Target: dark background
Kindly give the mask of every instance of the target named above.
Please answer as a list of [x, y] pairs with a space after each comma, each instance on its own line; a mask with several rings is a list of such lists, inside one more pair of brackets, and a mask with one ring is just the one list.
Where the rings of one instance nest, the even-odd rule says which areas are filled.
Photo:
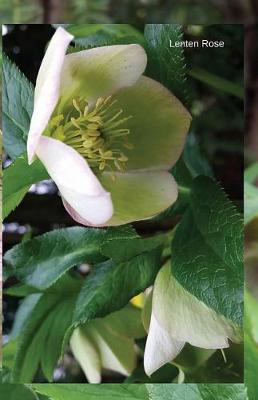
[[141, 24], [148, 22], [154, 23], [177, 22], [184, 24], [195, 23], [238, 23], [246, 22], [250, 23], [256, 20], [258, 13], [258, 0], [118, 0], [27, 0], [1, 0], [0, 9], [0, 22], [5, 23], [33, 23], [82, 22], [84, 23], [107, 22]]

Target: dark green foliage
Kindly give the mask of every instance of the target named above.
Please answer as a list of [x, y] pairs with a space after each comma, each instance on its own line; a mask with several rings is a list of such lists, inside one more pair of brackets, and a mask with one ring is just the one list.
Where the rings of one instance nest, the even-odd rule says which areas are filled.
[[173, 252], [172, 265], [172, 272], [177, 279], [187, 290], [213, 309], [238, 325], [242, 326], [243, 308], [243, 224], [240, 216], [221, 188], [211, 179], [201, 176], [195, 179], [191, 187], [190, 200], [190, 208], [186, 213], [177, 229], [172, 245]]
[[186, 78], [186, 65], [183, 50], [182, 48], [170, 48], [170, 41], [174, 44], [175, 42], [183, 40], [183, 33], [181, 25], [157, 24], [148, 24], [145, 28], [145, 38], [147, 43], [148, 67], [146, 73], [147, 75], [160, 82], [185, 104], [187, 103]]
[[10, 157], [14, 159], [22, 154], [26, 149], [26, 141], [30, 123], [33, 107], [33, 86], [19, 70], [6, 56], [3, 59], [3, 121], [4, 141], [3, 139], [4, 148]]

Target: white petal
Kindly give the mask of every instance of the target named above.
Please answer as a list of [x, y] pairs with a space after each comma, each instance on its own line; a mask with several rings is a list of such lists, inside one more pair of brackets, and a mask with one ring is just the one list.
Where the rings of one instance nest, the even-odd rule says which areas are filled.
[[113, 213], [113, 207], [111, 197], [109, 193], [105, 191], [83, 157], [75, 150], [71, 147], [57, 140], [48, 137], [42, 136], [39, 140], [37, 148], [37, 155], [45, 166], [49, 174], [58, 187], [69, 212], [69, 206], [78, 217], [88, 225], [98, 226], [103, 224], [109, 220]]
[[187, 342], [194, 346], [209, 349], [216, 349], [228, 347], [228, 338], [235, 338], [235, 333], [233, 327], [223, 316], [218, 314], [184, 289], [172, 275], [170, 262], [162, 268], [157, 277], [154, 288], [153, 301], [153, 312], [163, 327], [170, 333], [173, 338]]
[[60, 92], [60, 80], [66, 51], [69, 44], [74, 37], [60, 27], [56, 31], [50, 42], [40, 67], [36, 83], [34, 102], [34, 108], [28, 135], [27, 150], [29, 163], [33, 162], [33, 159], [39, 138], [46, 127], [53, 111], [58, 101]]
[[85, 331], [83, 331], [79, 328], [76, 328], [73, 333], [70, 340], [70, 346], [74, 356], [80, 365], [85, 375], [90, 383], [101, 383], [101, 363], [99, 354], [95, 346], [91, 340], [87, 335]]
[[61, 96], [64, 98], [64, 102], [74, 96], [83, 96], [87, 101], [91, 103], [96, 101], [98, 97], [112, 94], [119, 89], [133, 85], [138, 80], [145, 70], [147, 63], [147, 57], [145, 52], [141, 45], [133, 44], [131, 45], [119, 45], [99, 47], [67, 55], [65, 58], [64, 67], [62, 71]]
[[156, 319], [154, 313], [151, 318], [148, 337], [147, 338], [144, 356], [144, 367], [146, 374], [150, 376], [153, 373], [167, 363], [174, 359], [181, 351], [185, 343], [172, 339], [170, 335], [163, 328]]
[[85, 325], [85, 328], [89, 334], [99, 351], [101, 360], [102, 367], [106, 369], [118, 372], [126, 376], [130, 375], [136, 366], [136, 353], [134, 347], [134, 341], [130, 339], [123, 338], [113, 334], [111, 331], [106, 328], [105, 323], [105, 319], [96, 319], [90, 323]]
[[[228, 347], [228, 339], [238, 341], [238, 335], [235, 328], [225, 318], [209, 308], [202, 302], [185, 290], [172, 275], [171, 270], [170, 261], [159, 271], [154, 285], [151, 320], [145, 353], [146, 360], [150, 360], [148, 366], [149, 370], [154, 370], [154, 364], [151, 364], [150, 355], [160, 351], [160, 347], [171, 346], [175, 346], [175, 343], [182, 343], [187, 342], [194, 346], [207, 349], [216, 349]], [[159, 354], [159, 363], [162, 365], [168, 361], [169, 356], [164, 351]]]

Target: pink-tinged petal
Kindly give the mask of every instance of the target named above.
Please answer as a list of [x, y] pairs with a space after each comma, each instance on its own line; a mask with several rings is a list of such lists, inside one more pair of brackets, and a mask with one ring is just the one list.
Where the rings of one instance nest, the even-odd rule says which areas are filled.
[[70, 212], [72, 217], [79, 222], [86, 225], [98, 226], [106, 223], [113, 216], [113, 207], [110, 193], [106, 192], [88, 165], [85, 159], [75, 150], [71, 147], [57, 140], [48, 137], [42, 136], [39, 140], [36, 153], [45, 166], [49, 174], [58, 187], [68, 212]]
[[76, 210], [72, 208], [70, 204], [65, 201], [64, 198], [62, 198], [63, 204], [67, 212], [69, 213], [73, 220], [74, 220], [80, 224], [87, 226], [102, 227], [106, 225], [104, 224], [93, 224], [91, 223], [80, 215]]
[[56, 31], [50, 42], [40, 67], [36, 83], [34, 102], [34, 108], [28, 135], [27, 148], [29, 164], [32, 162], [35, 154], [37, 145], [40, 137], [47, 125], [52, 113], [55, 108], [59, 98], [60, 90], [60, 84], [61, 72], [63, 65], [66, 51], [69, 44], [74, 37], [60, 27]]
[[134, 85], [143, 73], [147, 64], [147, 57], [145, 51], [140, 45], [134, 44], [130, 45], [118, 45], [99, 47], [70, 54], [66, 56], [62, 72], [61, 87], [61, 102], [59, 105], [61, 109], [66, 103], [70, 104], [73, 97], [78, 96], [82, 96], [90, 103], [94, 103], [98, 98], [112, 94], [119, 89]]

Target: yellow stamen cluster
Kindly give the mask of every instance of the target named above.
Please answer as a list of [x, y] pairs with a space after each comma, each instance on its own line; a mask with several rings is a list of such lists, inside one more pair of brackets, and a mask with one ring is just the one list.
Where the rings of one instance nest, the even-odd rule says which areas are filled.
[[116, 107], [117, 101], [110, 96], [105, 98], [99, 98], [94, 107], [90, 110], [87, 102], [82, 99], [73, 99], [73, 110], [65, 119], [63, 115], [59, 115], [52, 118], [49, 128], [51, 136], [62, 141], [77, 150], [87, 161], [92, 168], [97, 168], [100, 172], [106, 169], [124, 171], [128, 157], [121, 151], [121, 147], [128, 149], [133, 149], [132, 144], [127, 140], [131, 130], [122, 127], [131, 117], [123, 117], [123, 110]]

